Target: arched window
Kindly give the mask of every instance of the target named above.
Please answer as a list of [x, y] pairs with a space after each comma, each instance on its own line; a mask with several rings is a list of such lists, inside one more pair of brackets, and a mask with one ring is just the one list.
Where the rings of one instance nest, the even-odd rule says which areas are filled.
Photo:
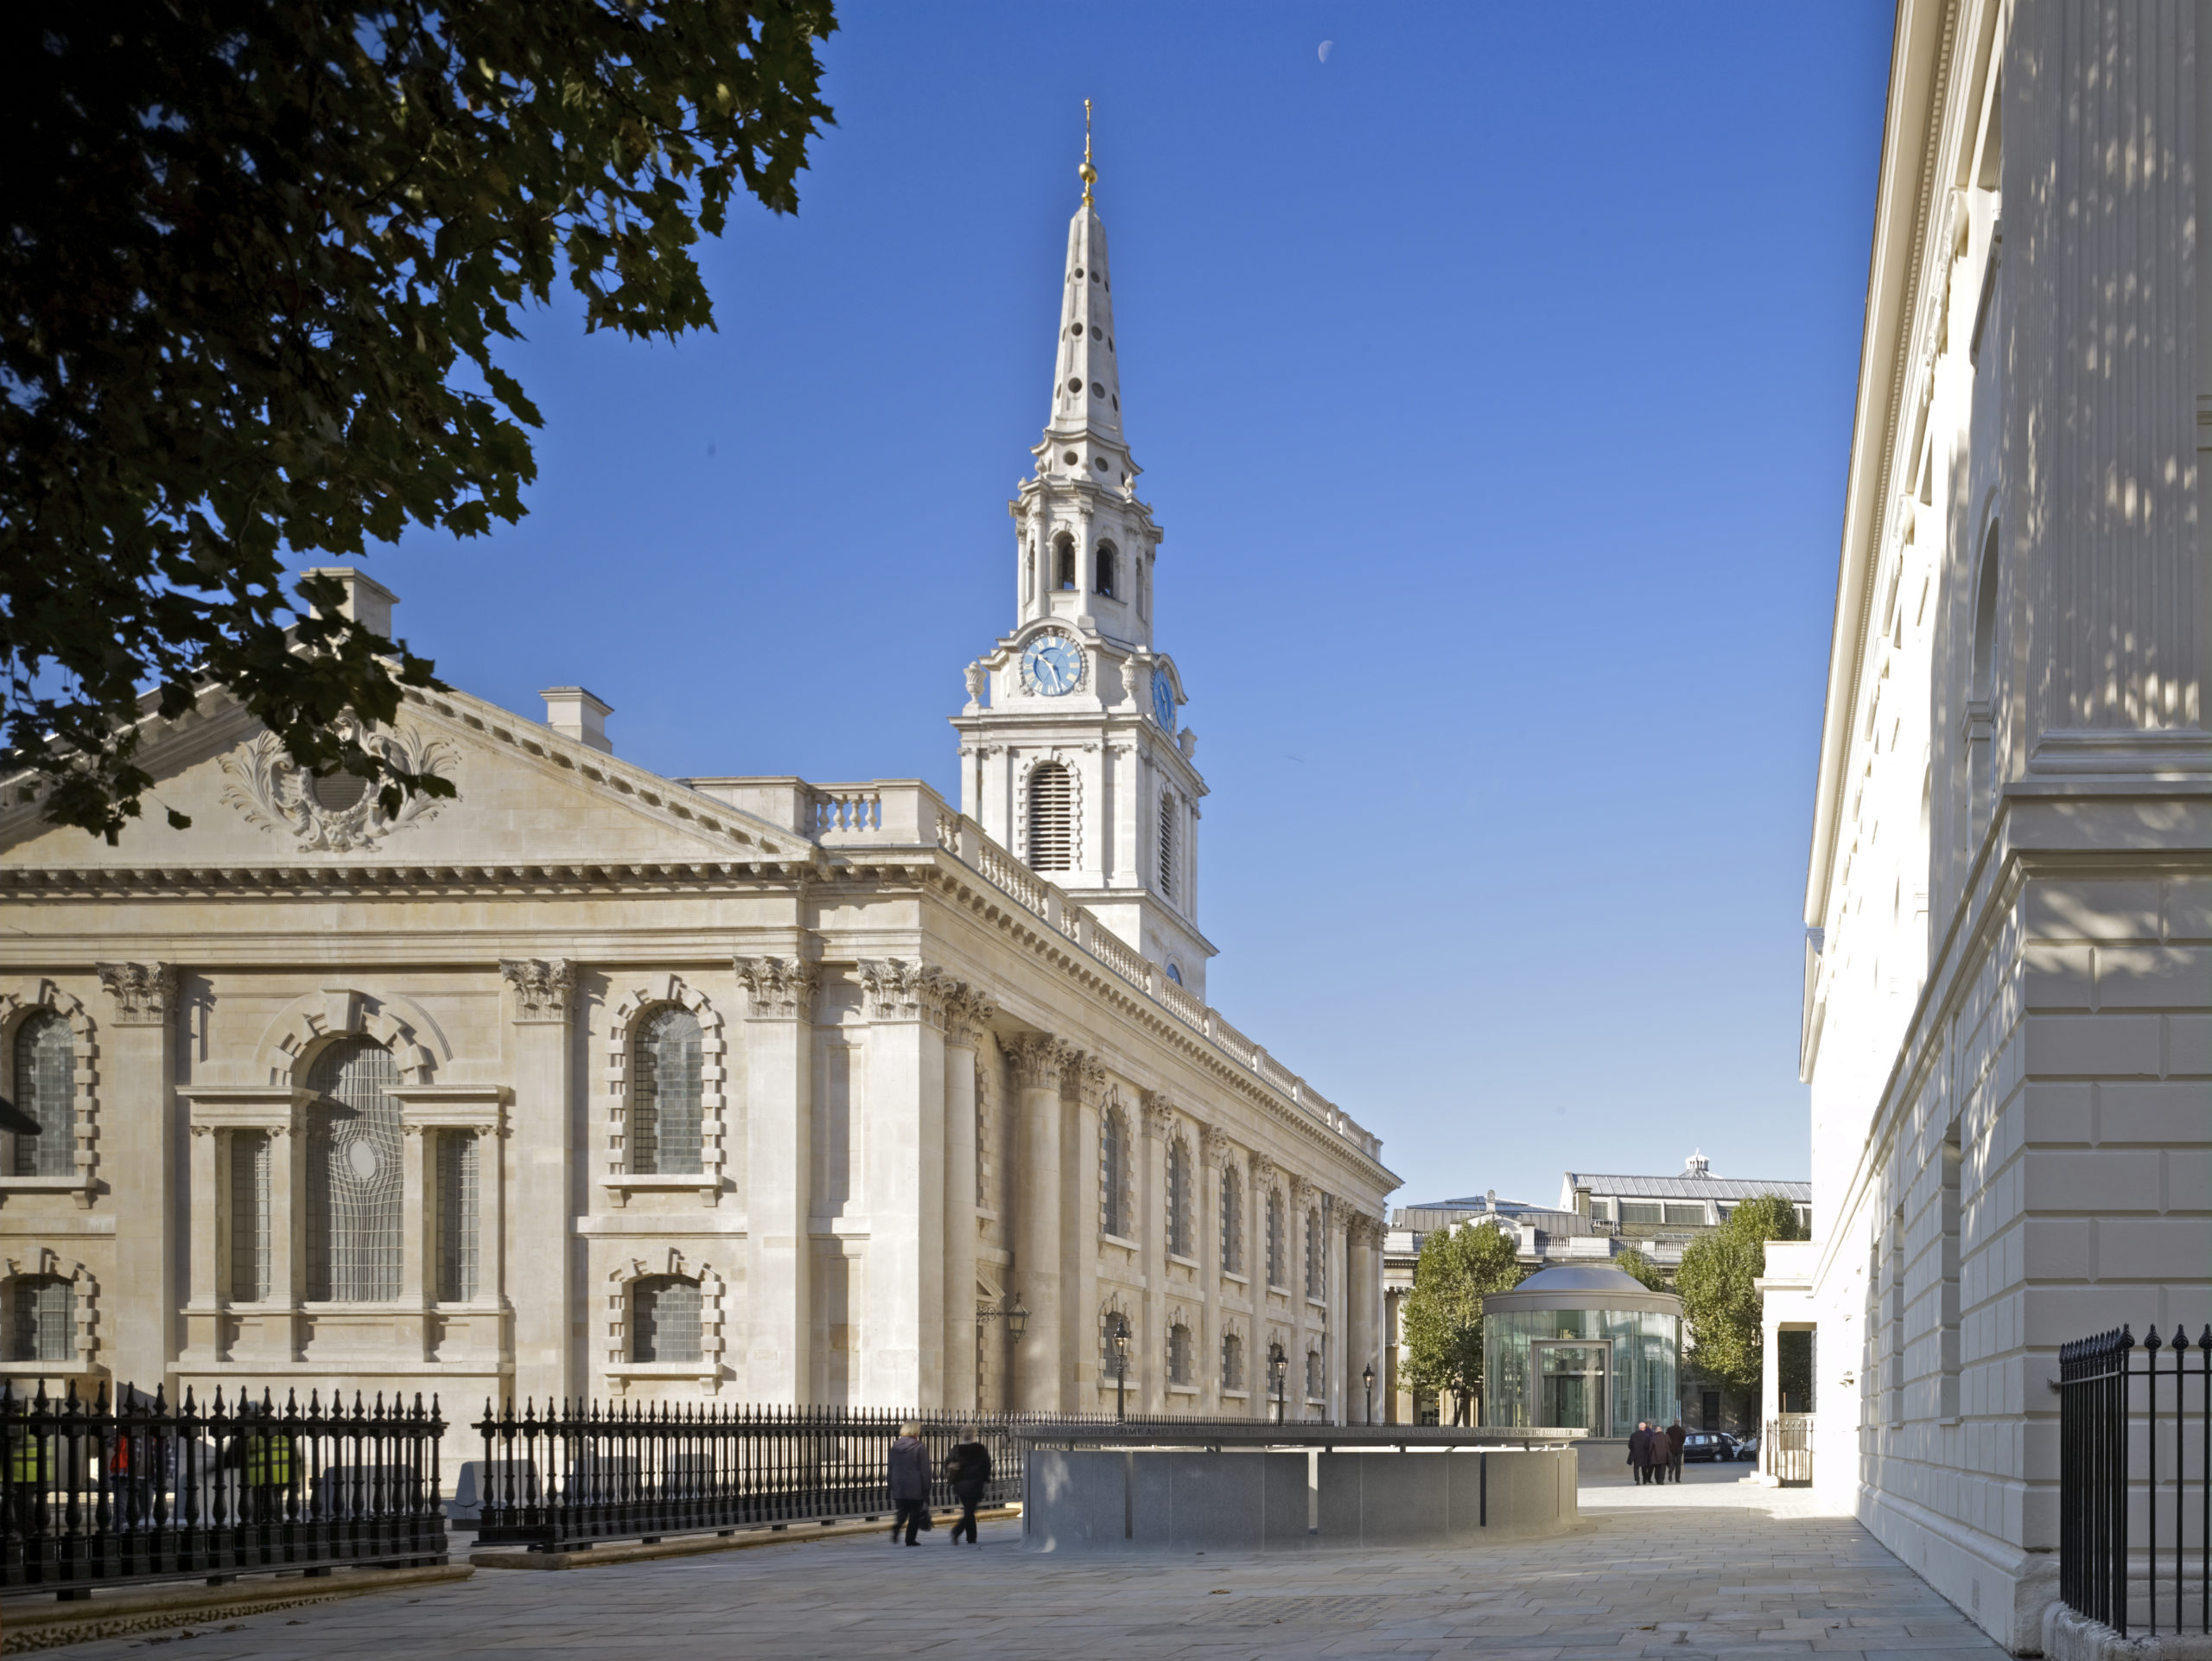
[[1117, 1376], [1117, 1368], [1124, 1364], [1116, 1341], [1117, 1336], [1126, 1335], [1134, 1338], [1133, 1329], [1126, 1314], [1110, 1308], [1103, 1312], [1101, 1323], [1101, 1359], [1105, 1378], [1110, 1379]]
[[1230, 1274], [1243, 1274], [1242, 1248], [1244, 1231], [1242, 1177], [1233, 1166], [1224, 1172], [1222, 1187], [1220, 1226], [1221, 1230], [1220, 1255], [1222, 1270]]
[[1174, 833], [1176, 818], [1173, 792], [1163, 790], [1160, 794], [1158, 811], [1158, 885], [1161, 897], [1171, 901], [1175, 898]]
[[1113, 543], [1102, 541], [1095, 552], [1095, 590], [1101, 596], [1110, 598], [1116, 597], [1117, 554]]
[[1185, 984], [1184, 978], [1179, 964], [1171, 960], [1166, 964], [1166, 976], [1168, 980], [1179, 987]]
[[18, 1134], [14, 1139], [14, 1174], [21, 1176], [71, 1176], [76, 1173], [74, 1050], [67, 1020], [56, 1011], [41, 1009], [27, 1016], [17, 1028], [14, 1041], [13, 1072], [16, 1105], [39, 1123], [39, 1135]]
[[1318, 1212], [1307, 1212], [1305, 1220], [1305, 1291], [1309, 1299], [1325, 1296], [1325, 1267], [1320, 1219]]
[[1065, 871], [1072, 869], [1072, 785], [1067, 768], [1057, 761], [1045, 761], [1032, 769], [1028, 780], [1029, 865], [1038, 871]]
[[1192, 1342], [1191, 1331], [1187, 1326], [1178, 1322], [1170, 1327], [1168, 1347], [1168, 1378], [1171, 1384], [1187, 1386], [1192, 1383]]
[[1269, 1286], [1287, 1287], [1284, 1260], [1285, 1244], [1281, 1197], [1279, 1192], [1271, 1189], [1267, 1197], [1265, 1219], [1266, 1222], [1267, 1278]]
[[1118, 1105], [1109, 1105], [1100, 1117], [1101, 1147], [1100, 1163], [1102, 1227], [1106, 1233], [1126, 1238], [1132, 1235], [1130, 1182], [1131, 1160], [1127, 1116]]
[[650, 1013], [641, 1021], [631, 1052], [631, 1100], [626, 1147], [629, 1169], [635, 1174], [692, 1174], [702, 1169], [702, 1028], [696, 1015], [680, 1006], [669, 1005]]
[[1053, 544], [1057, 572], [1057, 587], [1063, 591], [1076, 591], [1078, 587], [1075, 543], [1071, 536], [1064, 532], [1056, 538]]
[[1189, 1258], [1192, 1254], [1191, 1234], [1191, 1159], [1186, 1142], [1179, 1136], [1170, 1140], [1167, 1159], [1167, 1248], [1172, 1254]]
[[677, 1276], [646, 1276], [632, 1283], [630, 1297], [630, 1359], [636, 1362], [697, 1362], [701, 1358], [702, 1308], [700, 1284], [696, 1280]]
[[388, 1092], [400, 1082], [393, 1058], [383, 1046], [365, 1037], [343, 1040], [324, 1050], [311, 1066], [308, 1087], [320, 1098], [311, 1109], [308, 1154], [308, 1297], [312, 1301], [377, 1301], [397, 1298], [400, 1290], [403, 1193], [400, 1116], [397, 1102]]
[[1224, 1334], [1222, 1348], [1221, 1388], [1225, 1391], [1242, 1391], [1244, 1387], [1244, 1359], [1243, 1341], [1240, 1335], [1233, 1332]]
[[76, 1359], [74, 1289], [71, 1280], [57, 1275], [36, 1275], [17, 1277], [11, 1284], [10, 1354], [12, 1360], [33, 1362], [73, 1362]]
[[1309, 1350], [1305, 1357], [1306, 1393], [1309, 1398], [1321, 1398], [1325, 1394], [1324, 1359], [1319, 1350]]

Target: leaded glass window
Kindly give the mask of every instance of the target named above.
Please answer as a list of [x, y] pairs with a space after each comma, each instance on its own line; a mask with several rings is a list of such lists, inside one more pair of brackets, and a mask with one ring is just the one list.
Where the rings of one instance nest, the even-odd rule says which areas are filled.
[[1305, 1358], [1306, 1377], [1306, 1393], [1309, 1398], [1320, 1398], [1325, 1393], [1324, 1361], [1319, 1351], [1308, 1351]]
[[1191, 1160], [1186, 1142], [1179, 1136], [1170, 1141], [1167, 1161], [1167, 1246], [1170, 1253], [1186, 1257], [1192, 1256], [1191, 1233]]
[[480, 1136], [474, 1131], [448, 1131], [438, 1138], [437, 1168], [439, 1271], [437, 1295], [441, 1301], [467, 1302], [478, 1295], [479, 1249]]
[[1186, 1325], [1178, 1323], [1170, 1327], [1168, 1350], [1169, 1383], [1178, 1385], [1192, 1384], [1192, 1342], [1191, 1331]]
[[632, 1079], [627, 1149], [629, 1169], [635, 1174], [692, 1174], [701, 1172], [702, 1147], [702, 1034], [697, 1017], [680, 1006], [666, 1006], [647, 1015], [640, 1023], [632, 1049]]
[[631, 1358], [637, 1362], [697, 1362], [701, 1358], [702, 1305], [699, 1282], [681, 1276], [652, 1276], [634, 1282], [631, 1295]]
[[1234, 1332], [1224, 1334], [1223, 1340], [1221, 1387], [1225, 1391], [1239, 1391], [1244, 1388], [1244, 1368], [1243, 1340]]
[[1285, 1244], [1281, 1198], [1279, 1192], [1271, 1190], [1267, 1196], [1266, 1219], [1267, 1276], [1269, 1286], [1287, 1286], [1284, 1258]]
[[16, 1361], [72, 1362], [75, 1360], [75, 1301], [72, 1282], [56, 1275], [20, 1276], [12, 1284], [11, 1355]]
[[1105, 1233], [1125, 1238], [1133, 1234], [1130, 1215], [1130, 1151], [1127, 1117], [1117, 1105], [1108, 1108], [1101, 1117], [1101, 1226]]
[[270, 1199], [271, 1138], [266, 1131], [240, 1130], [230, 1135], [232, 1282], [230, 1295], [233, 1301], [257, 1302], [270, 1295], [271, 1246]]
[[364, 1037], [341, 1041], [323, 1051], [311, 1068], [308, 1086], [318, 1098], [310, 1108], [307, 1167], [307, 1296], [313, 1301], [385, 1301], [400, 1295], [403, 1203], [400, 1107], [390, 1091], [400, 1083], [396, 1063], [385, 1047]]
[[1242, 1275], [1243, 1271], [1242, 1247], [1243, 1236], [1243, 1180], [1233, 1166], [1224, 1171], [1221, 1198], [1221, 1266], [1225, 1273]]
[[1305, 1220], [1305, 1291], [1308, 1298], [1320, 1298], [1325, 1295], [1325, 1260], [1324, 1256], [1323, 1234], [1319, 1212], [1307, 1212]]
[[67, 1019], [56, 1011], [33, 1012], [18, 1027], [15, 1036], [13, 1075], [16, 1105], [40, 1123], [41, 1134], [14, 1136], [13, 1174], [19, 1176], [69, 1176], [76, 1174], [74, 1046]]

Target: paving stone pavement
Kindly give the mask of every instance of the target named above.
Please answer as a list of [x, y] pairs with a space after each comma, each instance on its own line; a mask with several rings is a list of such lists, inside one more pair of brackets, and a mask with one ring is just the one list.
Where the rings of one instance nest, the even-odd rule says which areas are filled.
[[696, 1558], [550, 1574], [484, 1571], [454, 1587], [272, 1613], [211, 1629], [72, 1646], [73, 1661], [140, 1661], [175, 1643], [189, 1646], [172, 1661], [364, 1661], [395, 1656], [507, 1661], [602, 1655], [618, 1661], [803, 1661], [917, 1657], [1075, 1658], [1478, 1658], [1479, 1661], [1598, 1661], [1598, 1657], [1723, 1661], [1815, 1655], [1866, 1661], [1994, 1661], [2004, 1653], [1849, 1518], [1821, 1514], [1808, 1496], [1740, 1482], [1740, 1467], [1713, 1467], [1679, 1486], [1642, 1488], [1605, 1477], [1583, 1487], [1581, 1526], [1563, 1537], [1464, 1550], [1103, 1560], [1033, 1556], [1019, 1550], [1019, 1522], [986, 1524], [981, 1550], [949, 1547], [942, 1527], [912, 1551], [868, 1537], [816, 1542]]

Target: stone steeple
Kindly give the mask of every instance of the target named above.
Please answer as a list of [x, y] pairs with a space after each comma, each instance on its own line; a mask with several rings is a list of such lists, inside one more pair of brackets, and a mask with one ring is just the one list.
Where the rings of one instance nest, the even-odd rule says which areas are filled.
[[1039, 473], [1121, 487], [1132, 486], [1137, 473], [1123, 439], [1107, 238], [1095, 206], [1091, 187], [1096, 179], [1086, 130], [1083, 201], [1070, 222], [1052, 397], [1042, 440], [1033, 450]]

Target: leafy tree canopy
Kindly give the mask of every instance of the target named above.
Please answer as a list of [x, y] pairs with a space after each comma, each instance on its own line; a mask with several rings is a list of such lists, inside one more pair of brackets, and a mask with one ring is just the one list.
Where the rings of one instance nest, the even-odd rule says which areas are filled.
[[1711, 1378], [1755, 1400], [1760, 1388], [1763, 1365], [1762, 1301], [1752, 1282], [1764, 1272], [1766, 1242], [1804, 1238], [1794, 1204], [1783, 1196], [1766, 1195], [1738, 1203], [1721, 1226], [1688, 1244], [1675, 1280], [1700, 1369]]
[[796, 211], [795, 181], [823, 123], [819, 44], [836, 27], [833, 0], [85, 0], [8, 9], [0, 33], [11, 183], [0, 217], [0, 772], [39, 771], [48, 818], [114, 838], [152, 781], [133, 758], [144, 715], [181, 716], [209, 684], [226, 688], [311, 769], [379, 779], [388, 808], [409, 789], [450, 793], [444, 781], [402, 771], [332, 730], [342, 711], [388, 721], [405, 686], [433, 684], [429, 663], [337, 614], [338, 584], [312, 578], [284, 591], [285, 557], [353, 557], [416, 525], [471, 537], [521, 516], [538, 412], [493, 351], [562, 274], [583, 298], [586, 328], [652, 337], [714, 326], [692, 244], [721, 231], [738, 186], [775, 212]]
[[1663, 1270], [1638, 1248], [1624, 1247], [1614, 1254], [1611, 1265], [1633, 1277], [1649, 1289], [1663, 1292], [1672, 1290], [1666, 1283]]
[[1456, 1396], [1455, 1422], [1465, 1422], [1468, 1404], [1483, 1389], [1482, 1297], [1513, 1289], [1528, 1272], [1518, 1261], [1516, 1238], [1494, 1225], [1485, 1222], [1433, 1231], [1425, 1236], [1402, 1318], [1408, 1378], [1415, 1390]]

